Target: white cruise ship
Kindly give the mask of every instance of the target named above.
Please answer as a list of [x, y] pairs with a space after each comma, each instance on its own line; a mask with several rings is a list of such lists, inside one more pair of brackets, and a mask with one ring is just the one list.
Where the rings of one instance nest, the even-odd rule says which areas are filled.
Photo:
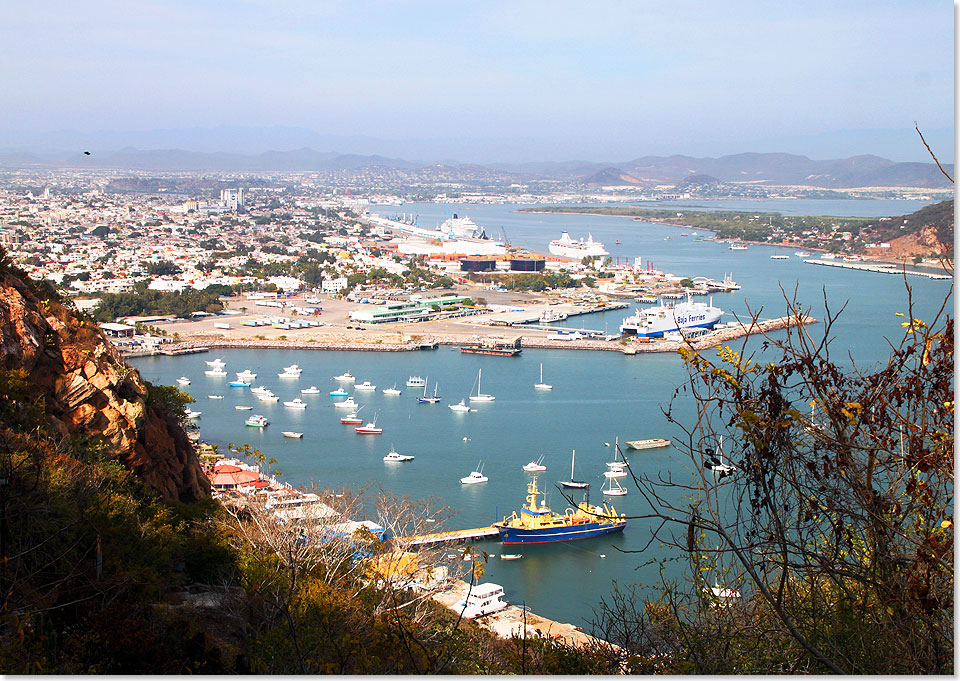
[[692, 301], [688, 294], [686, 301], [677, 303], [664, 302], [657, 306], [638, 310], [635, 315], [625, 318], [620, 327], [621, 334], [635, 335], [639, 337], [662, 338], [665, 333], [676, 332], [684, 329], [701, 328], [712, 329], [723, 314], [723, 310], [712, 305], [712, 298], [709, 304]]
[[578, 240], [572, 239], [566, 231], [563, 231], [560, 239], [554, 240], [549, 243], [549, 251], [551, 254], [578, 259], [589, 256], [604, 256], [608, 255], [603, 243], [593, 240], [592, 234], [588, 234], [588, 238], [585, 242], [582, 238]]
[[438, 228], [440, 232], [452, 239], [487, 239], [484, 229], [473, 221], [468, 217], [460, 217], [455, 212], [452, 217], [443, 222]]

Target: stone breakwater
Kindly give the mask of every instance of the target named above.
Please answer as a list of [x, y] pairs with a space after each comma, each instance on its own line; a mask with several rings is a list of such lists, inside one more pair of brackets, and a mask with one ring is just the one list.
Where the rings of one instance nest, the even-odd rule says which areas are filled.
[[[817, 319], [801, 315], [762, 321], [736, 323], [687, 341], [655, 339], [649, 342], [592, 340], [588, 339], [567, 340], [538, 336], [522, 336], [522, 346], [526, 348], [622, 352], [629, 354], [675, 352], [684, 346], [697, 350], [707, 349], [748, 335], [769, 333], [792, 327], [816, 323]], [[395, 338], [379, 338], [351, 339], [342, 337], [311, 340], [235, 340], [200, 338], [164, 345], [164, 352], [176, 352], [200, 349], [246, 348], [267, 349], [346, 351], [404, 352], [420, 350], [423, 344], [434, 344], [456, 346], [472, 345], [476, 340], [457, 336], [433, 336], [414, 342], [398, 343]]]

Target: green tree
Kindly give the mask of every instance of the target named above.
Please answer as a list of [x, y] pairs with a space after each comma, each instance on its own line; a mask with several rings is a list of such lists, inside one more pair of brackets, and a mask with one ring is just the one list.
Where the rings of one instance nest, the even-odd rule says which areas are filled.
[[[756, 359], [723, 346], [714, 361], [686, 347], [680, 350], [690, 370], [690, 380], [678, 390], [677, 400], [692, 400], [698, 408], [694, 423], [678, 423], [671, 408], [666, 415], [684, 430], [683, 442], [694, 474], [688, 482], [643, 476], [634, 478], [648, 503], [647, 516], [660, 523], [657, 536], [688, 555], [691, 591], [673, 581], [659, 601], [644, 601], [620, 594], [604, 602], [600, 629], [637, 657], [637, 671], [654, 668], [701, 673], [775, 673], [787, 671], [875, 674], [950, 674], [953, 670], [954, 333], [946, 305], [927, 323], [914, 318], [911, 306], [902, 314], [904, 333], [885, 362], [865, 369], [833, 361], [829, 353], [829, 330], [837, 319], [828, 313], [823, 339], [813, 338], [800, 324], [784, 338], [767, 338], [764, 344], [775, 351], [776, 361]], [[793, 304], [790, 315], [799, 321], [806, 313]], [[732, 467], [717, 473], [720, 462]], [[736, 590], [735, 599], [722, 589]]]

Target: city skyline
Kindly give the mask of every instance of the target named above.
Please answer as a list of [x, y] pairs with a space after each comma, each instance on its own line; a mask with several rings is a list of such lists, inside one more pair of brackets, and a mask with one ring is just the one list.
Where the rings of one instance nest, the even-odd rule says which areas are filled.
[[[276, 137], [289, 149], [305, 146], [347, 153], [401, 153], [405, 157], [482, 162], [547, 160], [621, 161], [646, 155], [718, 156], [735, 153], [781, 151], [825, 159], [872, 153], [898, 161], [930, 161], [912, 128], [916, 120], [944, 162], [953, 162], [953, 7], [944, 3], [806, 3], [802, 5], [604, 2], [590, 7], [564, 2], [453, 4], [434, 2], [311, 3], [246, 1], [203, 3], [6, 3], [1, 33], [8, 50], [0, 71], [9, 86], [0, 120], [2, 148], [41, 146], [59, 131], [76, 131], [75, 140], [104, 130], [122, 145], [152, 138], [144, 132], [172, 132], [173, 145], [190, 149], [189, 130], [212, 151], [256, 151], [264, 129], [306, 132]], [[229, 136], [214, 144], [217, 129], [254, 132]], [[341, 148], [308, 143], [310, 136]]]

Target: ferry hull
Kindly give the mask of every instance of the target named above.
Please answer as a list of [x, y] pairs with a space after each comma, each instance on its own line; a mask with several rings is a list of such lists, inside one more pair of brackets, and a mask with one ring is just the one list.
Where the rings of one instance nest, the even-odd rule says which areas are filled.
[[566, 527], [535, 529], [526, 529], [504, 526], [500, 524], [494, 524], [500, 534], [501, 540], [504, 545], [551, 543], [584, 539], [622, 531], [626, 525], [626, 521], [617, 521], [603, 524], [595, 522]]

